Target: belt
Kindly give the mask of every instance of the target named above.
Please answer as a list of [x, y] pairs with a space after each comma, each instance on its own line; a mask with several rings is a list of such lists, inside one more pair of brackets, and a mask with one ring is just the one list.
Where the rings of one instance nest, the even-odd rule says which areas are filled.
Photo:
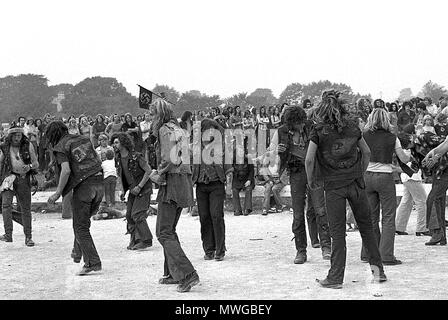
[[392, 172], [376, 172], [366, 171], [366, 174], [389, 174], [389, 175], [394, 173]]
[[29, 172], [21, 174], [13, 172], [11, 173], [17, 176], [17, 177], [24, 178], [29, 174]]

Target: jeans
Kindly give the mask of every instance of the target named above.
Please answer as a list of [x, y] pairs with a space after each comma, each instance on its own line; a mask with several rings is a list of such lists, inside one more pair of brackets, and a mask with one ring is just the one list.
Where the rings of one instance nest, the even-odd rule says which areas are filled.
[[216, 251], [216, 255], [222, 255], [226, 252], [225, 241], [224, 203], [225, 197], [225, 187], [223, 183], [219, 181], [215, 181], [208, 184], [197, 183], [196, 192], [196, 196], [201, 227], [201, 237], [203, 245], [203, 249], [206, 254]]
[[[391, 173], [384, 173], [366, 172], [365, 176], [366, 190], [368, 201], [370, 207], [371, 219], [374, 233], [381, 255], [383, 261], [392, 261], [395, 259], [394, 252], [395, 229], [396, 207], [397, 207], [395, 182]], [[368, 258], [364, 245], [361, 251], [361, 259], [365, 260]], [[380, 232], [379, 222], [380, 220], [380, 206], [382, 216], [381, 221], [382, 227]]]
[[426, 216], [428, 229], [433, 230], [440, 228], [446, 238], [445, 214], [446, 200], [446, 193], [448, 189], [448, 179], [445, 177], [441, 177], [444, 179], [434, 179], [432, 184], [432, 188], [429, 194], [426, 202], [427, 206]]
[[115, 194], [117, 181], [117, 177], [113, 176], [110, 176], [105, 179], [104, 180], [104, 188], [106, 204], [109, 206], [111, 205], [115, 205]]
[[308, 204], [306, 215], [308, 225], [309, 235], [312, 244], [320, 244], [322, 249], [323, 248], [331, 249], [331, 240], [327, 216], [325, 200], [325, 195], [323, 187], [319, 187], [313, 190], [308, 188], [307, 192], [307, 196]]
[[270, 202], [271, 198], [271, 193], [273, 196], [277, 206], [281, 207], [283, 206], [283, 202], [280, 196], [280, 191], [284, 188], [285, 184], [281, 182], [279, 182], [274, 184], [271, 182], [269, 182], [265, 184], [265, 189], [263, 205], [263, 209], [268, 210], [271, 208]]
[[74, 246], [74, 252], [77, 257], [82, 256], [86, 267], [101, 265], [100, 257], [99, 256], [90, 233], [91, 217], [92, 215], [96, 214], [103, 198], [104, 192], [102, 181], [102, 176], [95, 176], [87, 178], [73, 189], [73, 198], [72, 202], [73, 212], [73, 225], [75, 237]]
[[[3, 191], [1, 195], [2, 201], [2, 210], [5, 234], [12, 235], [13, 231], [13, 220], [22, 225], [23, 227], [24, 233], [27, 238], [31, 238], [32, 234], [31, 198], [31, 193], [30, 176], [28, 175], [22, 177], [17, 176], [13, 183], [13, 191], [9, 190]], [[19, 212], [13, 212], [13, 208], [12, 204], [14, 195], [17, 199], [18, 207]]]
[[332, 240], [331, 265], [327, 278], [330, 282], [337, 283], [343, 283], [346, 261], [346, 201], [348, 200], [359, 228], [360, 235], [368, 253], [369, 265], [378, 267], [381, 272], [383, 268], [380, 254], [373, 230], [368, 202], [365, 189], [355, 181], [349, 185], [341, 188], [331, 190], [327, 190], [325, 195], [326, 207], [332, 209], [327, 211], [331, 238]]
[[164, 276], [170, 276], [175, 280], [179, 281], [184, 279], [195, 270], [189, 259], [187, 257], [181, 247], [176, 231], [176, 227], [181, 214], [182, 208], [177, 206], [175, 203], [160, 202], [158, 206], [158, 210], [156, 226], [156, 233], [158, 240], [163, 247], [164, 257]]
[[242, 212], [241, 202], [239, 194], [241, 190], [245, 190], [244, 206], [244, 210], [246, 211], [248, 210], [252, 211], [252, 191], [253, 189], [251, 185], [250, 186], [241, 188], [242, 189], [232, 188], [232, 193], [233, 197], [232, 202], [233, 200], [233, 207], [235, 212]]
[[292, 231], [294, 235], [296, 250], [301, 253], [306, 253], [307, 241], [306, 235], [305, 216], [304, 212], [305, 206], [305, 200], [307, 188], [307, 179], [305, 169], [300, 169], [296, 172], [290, 172], [290, 180], [291, 196], [293, 211], [293, 216]]
[[150, 193], [140, 196], [136, 196], [131, 193], [130, 192], [127, 201], [126, 208], [127, 234], [130, 234], [130, 241], [129, 246], [133, 246], [139, 242], [143, 242], [148, 244], [152, 242], [153, 237], [148, 225], [147, 220], [148, 215], [148, 211], [150, 204]]
[[396, 220], [396, 230], [399, 231], [405, 232], [413, 206], [414, 201], [416, 206], [417, 212], [417, 221], [416, 232], [426, 232], [426, 203], [427, 195], [425, 190], [421, 181], [409, 180], [403, 183], [404, 189], [404, 193], [399, 205], [397, 209]]

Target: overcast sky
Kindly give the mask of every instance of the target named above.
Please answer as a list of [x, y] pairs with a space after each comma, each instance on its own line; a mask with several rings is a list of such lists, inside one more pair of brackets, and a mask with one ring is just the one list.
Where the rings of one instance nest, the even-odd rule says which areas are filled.
[[410, 87], [416, 95], [426, 81], [431, 80], [448, 88], [448, 17], [446, 1], [427, 0], [423, 1], [380, 0], [370, 1], [329, 0], [297, 1], [282, 0], [268, 1], [231, 0], [145, 1], [44, 0], [34, 1], [2, 0], [0, 15], [0, 77], [25, 73], [44, 74], [50, 81], [50, 85], [65, 83], [75, 84], [85, 78], [97, 75], [115, 77], [135, 96], [138, 91], [137, 83], [150, 89], [157, 84], [166, 84], [182, 92], [195, 89], [208, 94], [218, 94], [223, 98], [239, 92], [251, 92], [257, 88], [271, 88], [277, 97], [288, 84], [294, 82], [306, 83], [325, 79], [349, 84], [355, 92], [370, 93], [375, 98], [381, 94], [386, 99], [395, 99], [402, 88]]

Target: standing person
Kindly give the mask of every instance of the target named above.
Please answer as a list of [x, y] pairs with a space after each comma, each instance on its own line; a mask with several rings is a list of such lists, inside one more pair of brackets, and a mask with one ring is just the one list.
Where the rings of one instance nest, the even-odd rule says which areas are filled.
[[[184, 136], [178, 137], [177, 132], [182, 131], [175, 117], [172, 109], [165, 100], [159, 99], [154, 102], [154, 133], [157, 137], [157, 155], [158, 161], [161, 167], [170, 167], [166, 175], [166, 184], [161, 186], [157, 194], [158, 209], [156, 227], [156, 231], [157, 237], [163, 248], [165, 261], [164, 264], [164, 275], [159, 281], [160, 284], [178, 284], [177, 292], [189, 292], [191, 288], [199, 283], [199, 276], [190, 261], [182, 250], [178, 236], [176, 232], [176, 227], [180, 217], [183, 208], [187, 208], [193, 206], [194, 202], [193, 197], [193, 189], [191, 172], [191, 168], [189, 164], [185, 163], [181, 159], [171, 156], [173, 151], [178, 147], [183, 150], [188, 149], [188, 142]], [[184, 155], [185, 158], [189, 158], [189, 155]], [[185, 149], [183, 144], [187, 145]]]
[[74, 116], [70, 116], [68, 119], [68, 123], [67, 125], [69, 134], [74, 135], [80, 135], [79, 126], [78, 126], [76, 118]]
[[145, 151], [144, 144], [142, 139], [139, 125], [134, 121], [133, 120], [132, 116], [130, 113], [126, 113], [125, 117], [125, 121], [122, 125], [121, 130], [123, 132], [127, 132], [132, 138], [135, 150], [136, 151], [142, 153], [146, 152]]
[[150, 150], [151, 140], [149, 139], [152, 127], [152, 117], [150, 113], [150, 111], [144, 113], [144, 120], [140, 122], [139, 126], [140, 126], [141, 135], [143, 135], [141, 137], [145, 145], [144, 151], [145, 149], [144, 155], [146, 160], [150, 165], [150, 166], [155, 168], [156, 167], [149, 162], [150, 157], [149, 154]]
[[[403, 263], [394, 256], [394, 244], [396, 227], [395, 224], [397, 203], [396, 200], [396, 189], [393, 174], [392, 160], [394, 152], [402, 162], [406, 163], [410, 161], [410, 157], [403, 152], [401, 144], [397, 136], [392, 133], [389, 115], [385, 109], [376, 107], [368, 117], [363, 137], [372, 152], [365, 176], [366, 191], [369, 204], [374, 233], [381, 254], [382, 260], [384, 265], [397, 265]], [[366, 261], [370, 260], [364, 246], [361, 252], [361, 260]], [[380, 233], [379, 224], [380, 220], [380, 211], [382, 228]]]
[[47, 140], [45, 132], [46, 132], [46, 127], [51, 121], [51, 115], [47, 113], [44, 117], [42, 122], [38, 127], [40, 136], [39, 141], [39, 153], [38, 157], [39, 167], [39, 171], [46, 171], [48, 170], [48, 166], [50, 162], [50, 154], [47, 147]]
[[273, 108], [273, 112], [271, 116], [271, 120], [272, 128], [275, 129], [276, 129], [281, 125], [280, 112], [278, 105]]
[[105, 117], [101, 114], [98, 114], [96, 117], [94, 124], [92, 126], [92, 134], [93, 144], [95, 148], [99, 145], [98, 139], [100, 135], [105, 133], [106, 125], [105, 121]]
[[[233, 162], [233, 172], [232, 185], [233, 201], [234, 215], [238, 216], [242, 214], [246, 216], [252, 212], [252, 192], [255, 186], [254, 171], [254, 165], [249, 162], [247, 150], [247, 146], [242, 147], [238, 146], [235, 153], [235, 158]], [[244, 208], [244, 212], [241, 207], [241, 203], [239, 194], [241, 190], [245, 190]], [[239, 151], [244, 155], [239, 157], [244, 158], [244, 163], [237, 163], [237, 155]]]
[[[34, 148], [25, 135], [22, 127], [13, 127], [8, 130], [8, 135], [6, 141], [0, 147], [0, 180], [2, 183], [0, 188], [2, 204], [2, 210], [5, 234], [0, 237], [0, 241], [12, 242], [13, 225], [12, 221], [14, 220], [23, 226], [25, 237], [25, 245], [31, 247], [35, 245], [32, 239], [31, 191], [31, 180], [30, 176], [37, 173], [38, 163]], [[12, 209], [12, 202], [15, 195], [21, 212], [19, 217]]]
[[114, 160], [115, 154], [113, 148], [106, 151], [104, 160], [102, 160], [102, 166], [104, 178], [103, 185], [104, 183], [104, 188], [106, 204], [107, 207], [115, 207], [115, 194], [117, 178], [117, 171]]
[[82, 135], [72, 135], [68, 134], [68, 127], [61, 121], [54, 121], [47, 125], [46, 134], [49, 143], [52, 148], [60, 174], [57, 188], [54, 194], [49, 197], [48, 203], [53, 205], [60, 196], [66, 196], [69, 192], [73, 190], [73, 198], [72, 202], [73, 216], [73, 226], [75, 238], [72, 253], [72, 257], [77, 264], [83, 257], [84, 265], [78, 275], [82, 276], [102, 269], [101, 261], [90, 233], [90, 218], [97, 212], [104, 195], [103, 180], [103, 174], [100, 160], [95, 151], [91, 142], [90, 138]]
[[82, 135], [89, 138], [92, 142], [92, 146], [93, 145], [92, 132], [92, 127], [89, 122], [88, 118], [84, 115], [81, 115], [78, 120], [78, 123], [80, 135]]
[[[193, 176], [192, 181], [196, 186], [196, 196], [201, 227], [201, 236], [203, 247], [205, 254], [204, 259], [220, 261], [224, 259], [226, 248], [225, 241], [224, 202], [226, 196], [225, 191], [226, 175], [233, 169], [231, 165], [224, 165], [224, 144], [218, 145], [213, 139], [214, 135], [205, 135], [204, 132], [211, 130], [218, 134], [223, 135], [225, 130], [215, 121], [210, 119], [204, 119], [201, 123], [202, 142], [198, 141], [200, 144], [197, 149], [202, 155], [207, 154], [208, 156], [213, 148], [214, 158], [218, 163], [214, 162], [210, 164], [206, 164], [205, 160], [201, 156], [201, 164], [193, 164]], [[221, 150], [217, 149], [221, 146]]]
[[[327, 90], [322, 93], [322, 98], [317, 107], [315, 114], [317, 122], [311, 134], [311, 138], [306, 157], [306, 171], [308, 183], [312, 189], [316, 186], [316, 181], [323, 181], [323, 187], [325, 191], [325, 200], [327, 208], [332, 208], [327, 212], [332, 242], [331, 266], [326, 278], [317, 282], [323, 287], [339, 289], [343, 284], [346, 261], [346, 201], [348, 200], [353, 211], [363, 241], [369, 252], [369, 260], [375, 280], [382, 282], [387, 280], [384, 272], [380, 254], [374, 237], [363, 176], [369, 162], [370, 151], [362, 136], [356, 120], [351, 120], [344, 107], [345, 101], [340, 98], [340, 93], [334, 90]], [[318, 169], [315, 175], [315, 168], [316, 163]]]
[[[299, 106], [290, 106], [284, 110], [284, 123], [278, 130], [278, 138], [281, 168], [280, 173], [286, 168], [289, 173], [292, 198], [293, 216], [292, 230], [294, 234], [295, 244], [297, 252], [294, 262], [296, 264], [304, 264], [307, 260], [307, 244], [305, 220], [305, 199], [308, 188], [305, 169], [305, 158], [309, 141], [311, 124], [307, 119], [306, 114], [303, 108]], [[315, 210], [320, 240], [323, 259], [329, 260], [331, 255], [331, 242], [325, 207], [322, 203]], [[323, 201], [324, 193], [322, 188], [308, 192], [311, 199], [311, 194], [314, 199], [308, 204], [316, 204]]]
[[[396, 235], [407, 235], [406, 229], [413, 206], [414, 202], [417, 210], [417, 219], [416, 234], [417, 236], [430, 235], [429, 231], [426, 228], [426, 203], [427, 195], [422, 182], [422, 173], [420, 169], [410, 177], [405, 173], [401, 173], [401, 179], [404, 188], [404, 192], [397, 210], [396, 219]], [[411, 149], [413, 146], [413, 136], [408, 134], [400, 134], [400, 140], [404, 151], [409, 157], [411, 154]], [[411, 161], [406, 165], [411, 166]]]
[[112, 117], [112, 121], [108, 124], [105, 130], [105, 132], [110, 138], [114, 133], [121, 132], [122, 124], [120, 116], [118, 114], [114, 114]]
[[34, 120], [32, 117], [28, 117], [27, 121], [24, 127], [24, 133], [27, 137], [33, 146], [35, 150], [35, 153], [37, 156], [38, 152], [38, 146], [37, 139], [39, 132]]
[[105, 161], [106, 159], [106, 152], [109, 150], [114, 151], [113, 147], [109, 145], [109, 140], [106, 134], [101, 134], [98, 139], [99, 141], [99, 145], [95, 150], [97, 153], [101, 161]]
[[133, 141], [129, 134], [125, 133], [117, 133], [112, 136], [111, 141], [114, 147], [116, 154], [116, 159], [117, 171], [123, 187], [123, 195], [129, 190], [129, 195], [127, 201], [127, 209], [126, 213], [127, 227], [127, 233], [130, 234], [130, 242], [127, 248], [129, 250], [142, 250], [152, 246], [152, 241], [153, 237], [146, 220], [148, 216], [148, 211], [150, 204], [152, 189], [152, 185], [149, 179], [151, 172], [151, 168], [141, 153], [135, 151]]

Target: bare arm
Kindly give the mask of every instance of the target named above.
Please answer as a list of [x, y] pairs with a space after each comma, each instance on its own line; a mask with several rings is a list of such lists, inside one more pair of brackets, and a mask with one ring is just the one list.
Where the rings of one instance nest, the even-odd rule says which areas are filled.
[[312, 187], [314, 183], [314, 173], [315, 161], [317, 149], [318, 148], [317, 144], [310, 140], [305, 160], [305, 166], [307, 177], [308, 184], [311, 188]]
[[61, 165], [61, 169], [59, 181], [57, 188], [55, 193], [49, 197], [48, 202], [50, 204], [54, 204], [58, 198], [62, 195], [62, 191], [63, 191], [68, 181], [70, 174], [71, 170], [70, 169], [69, 162], [63, 162]]
[[39, 166], [37, 155], [36, 155], [34, 147], [31, 143], [29, 146], [29, 150], [30, 154], [32, 167], [35, 169], [37, 169]]
[[400, 142], [397, 137], [397, 140], [395, 148], [395, 152], [398, 158], [404, 163], [406, 163], [410, 161], [410, 156], [406, 154], [403, 150]]
[[145, 185], [147, 181], [148, 181], [152, 170], [148, 163], [147, 163], [143, 157], [141, 159], [140, 157], [139, 163], [140, 167], [145, 171], [144, 175], [142, 179], [138, 184], [138, 186], [141, 190]]

